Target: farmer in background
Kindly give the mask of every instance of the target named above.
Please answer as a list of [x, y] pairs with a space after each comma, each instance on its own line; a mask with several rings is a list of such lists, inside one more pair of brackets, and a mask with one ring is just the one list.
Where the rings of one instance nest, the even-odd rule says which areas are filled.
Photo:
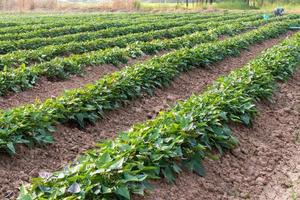
[[274, 11], [274, 15], [277, 16], [282, 16], [284, 13], [284, 8], [278, 7], [280, 8], [276, 8]]

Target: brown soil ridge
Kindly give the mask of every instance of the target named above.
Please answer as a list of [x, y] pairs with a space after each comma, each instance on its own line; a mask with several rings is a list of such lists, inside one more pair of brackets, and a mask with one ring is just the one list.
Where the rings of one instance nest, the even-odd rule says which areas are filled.
[[286, 83], [281, 83], [278, 90], [273, 97], [273, 102], [262, 102], [258, 104], [258, 108], [259, 114], [254, 121], [252, 129], [237, 125], [232, 125], [233, 133], [239, 140], [239, 147], [227, 153], [217, 161], [205, 160], [203, 164], [206, 170], [206, 177], [200, 177], [193, 173], [187, 172], [182, 173], [173, 185], [169, 185], [162, 180], [154, 183], [156, 189], [144, 198], [139, 197], [138, 199], [149, 200], [235, 200], [243, 199], [260, 200], [295, 200], [300, 198], [300, 128], [300, 70], [298, 70], [294, 77]]
[[269, 40], [257, 45], [254, 45], [247, 50], [243, 51], [239, 57], [231, 57], [206, 69], [195, 69], [181, 75], [173, 81], [169, 87], [161, 90], [156, 90], [155, 95], [150, 97], [146, 96], [130, 103], [126, 106], [117, 110], [107, 113], [106, 119], [100, 120], [93, 126], [88, 127], [85, 131], [74, 128], [59, 125], [54, 135], [56, 141], [52, 144], [44, 147], [31, 149], [19, 145], [17, 152], [19, 152], [16, 156], [10, 157], [5, 154], [0, 155], [1, 159], [0, 166], [0, 199], [5, 196], [14, 198], [18, 192], [18, 188], [21, 183], [29, 182], [30, 177], [36, 177], [40, 171], [53, 171], [58, 169], [75, 158], [79, 154], [85, 150], [94, 146], [96, 141], [107, 138], [113, 138], [118, 132], [126, 130], [136, 123], [155, 117], [160, 110], [167, 108], [178, 100], [187, 98], [193, 93], [200, 93], [204, 88], [218, 77], [226, 74], [234, 69], [244, 65], [252, 59], [259, 55], [264, 49], [269, 48], [283, 39], [292, 33], [288, 33], [278, 38]]

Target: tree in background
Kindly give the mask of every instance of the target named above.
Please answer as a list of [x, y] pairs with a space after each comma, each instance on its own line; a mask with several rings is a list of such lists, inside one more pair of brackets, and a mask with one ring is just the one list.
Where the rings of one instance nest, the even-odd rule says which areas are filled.
[[170, 3], [185, 4], [187, 7], [192, 4], [201, 5], [217, 3], [221, 3], [224, 4], [228, 3], [235, 4], [233, 3], [246, 5], [250, 7], [261, 7], [268, 4], [275, 5], [285, 5], [290, 4], [294, 5], [295, 4], [299, 4], [300, 6], [300, 0], [143, 0], [143, 2], [156, 3]]
[[48, 9], [54, 9], [57, 5], [57, 0], [1, 0], [1, 8], [7, 10], [18, 10], [22, 11], [29, 10], [33, 10], [37, 8]]
[[233, 9], [231, 8], [240, 9], [258, 8], [261, 7], [268, 6], [272, 7], [290, 5], [300, 5], [300, 0], [0, 0], [0, 8], [7, 10], [21, 10], [19, 11], [28, 10], [32, 10], [37, 8], [48, 9], [53, 9], [57, 8], [58, 3], [62, 1], [72, 3], [91, 3], [101, 4], [104, 8], [116, 10], [131, 10], [133, 9], [138, 10], [141, 6], [141, 2], [156, 3], [176, 3], [180, 7], [184, 6], [188, 7], [192, 5], [193, 6], [205, 6], [210, 4], [214, 4], [218, 8]]

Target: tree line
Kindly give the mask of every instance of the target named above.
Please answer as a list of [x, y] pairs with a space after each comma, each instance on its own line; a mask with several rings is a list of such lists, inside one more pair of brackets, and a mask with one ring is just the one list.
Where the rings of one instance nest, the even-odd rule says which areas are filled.
[[265, 4], [280, 4], [284, 5], [289, 4], [300, 4], [300, 0], [143, 0], [145, 1], [155, 3], [175, 3], [180, 4], [185, 3], [187, 7], [188, 6], [191, 4], [210, 4], [224, 2], [237, 2], [244, 3], [249, 6], [255, 6], [259, 7], [264, 5]]

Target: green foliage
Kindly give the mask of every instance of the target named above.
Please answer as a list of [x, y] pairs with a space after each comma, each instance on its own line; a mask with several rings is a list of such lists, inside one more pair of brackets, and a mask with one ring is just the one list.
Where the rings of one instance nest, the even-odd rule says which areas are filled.
[[[93, 16], [85, 17], [80, 19], [76, 18], [69, 19], [64, 17], [60, 19], [53, 19], [46, 22], [45, 23], [33, 24], [18, 25], [10, 27], [3, 28], [0, 30], [1, 36], [1, 40], [10, 39], [24, 39], [30, 37], [36, 37], [40, 36], [41, 37], [45, 36], [49, 37], [49, 36], [53, 37], [66, 34], [64, 33], [75, 33], [80, 29], [82, 30], [80, 31], [89, 30], [94, 23], [100, 24], [105, 28], [105, 24], [109, 26], [109, 22], [116, 25], [123, 25], [117, 22], [123, 20], [121, 15], [120, 18], [110, 17], [109, 16], [104, 20], [103, 16], [97, 16], [91, 15]], [[129, 20], [126, 16], [125, 19]], [[90, 21], [93, 20], [93, 23]], [[151, 18], [151, 16], [148, 17]]]
[[[90, 43], [86, 45], [86, 50], [92, 52], [88, 52], [81, 55], [72, 55], [66, 58], [56, 58], [48, 62], [44, 62], [40, 64], [34, 65], [29, 68], [24, 67], [13, 69], [6, 68], [3, 72], [0, 72], [0, 94], [4, 95], [9, 91], [17, 92], [32, 87], [36, 81], [36, 79], [43, 75], [51, 79], [65, 79], [71, 74], [79, 74], [85, 66], [95, 66], [103, 64], [112, 64], [117, 65], [120, 63], [126, 63], [129, 57], [134, 58], [146, 54], [152, 54], [162, 50], [176, 49], [189, 46], [190, 47], [203, 42], [211, 41], [217, 39], [217, 36], [223, 34], [233, 34], [247, 29], [250, 26], [263, 24], [267, 22], [261, 20], [245, 23], [243, 18], [236, 20], [230, 20], [231, 25], [225, 25], [221, 22], [203, 24], [185, 27], [170, 29], [166, 31], [151, 32], [140, 35], [141, 41], [135, 41], [131, 45], [129, 41], [139, 39], [139, 36], [134, 35], [134, 37], [124, 38], [113, 40], [101, 40]], [[208, 35], [207, 32], [198, 32], [196, 31], [206, 30], [213, 25], [217, 25], [218, 29], [212, 29]], [[168, 40], [159, 40], [164, 37], [176, 37], [176, 38]], [[106, 50], [92, 51], [94, 48], [106, 48]], [[122, 46], [124, 48], [108, 48], [108, 46]], [[197, 33], [191, 35], [185, 34], [191, 32], [190, 28]], [[63, 48], [55, 48], [54, 51], [64, 51]], [[75, 45], [74, 51], [80, 51], [77, 44]], [[79, 47], [84, 51], [83, 45]], [[257, 17], [250, 17], [250, 20], [254, 18], [257, 19]], [[177, 37], [176, 36], [184, 35], [181, 37]], [[72, 44], [70, 48], [74, 48]], [[130, 45], [127, 46], [127, 41]]]
[[[99, 38], [99, 36], [95, 36], [95, 38], [87, 41], [81, 42], [74, 41], [65, 44], [49, 45], [33, 50], [22, 50], [16, 51], [0, 56], [0, 66], [5, 67], [5, 66], [14, 67], [23, 64], [29, 65], [33, 63], [36, 63], [44, 61], [48, 61], [58, 56], [62, 56], [67, 55], [73, 53], [78, 54], [107, 48], [116, 46], [124, 48], [129, 44], [138, 41], [149, 41], [153, 39], [171, 38], [198, 31], [207, 30], [208, 28], [215, 27], [236, 21], [237, 17], [244, 16], [238, 20], [241, 21], [247, 21], [256, 20], [261, 17], [253, 14], [248, 16], [234, 14], [235, 15], [228, 15], [225, 17], [216, 17], [212, 19], [200, 19], [192, 20], [186, 25], [166, 29], [150, 31], [144, 32], [144, 31], [132, 34], [123, 35], [118, 37], [110, 38]], [[222, 22], [218, 22], [221, 18]]]
[[245, 10], [254, 9], [258, 9], [258, 7], [253, 6], [249, 5], [246, 1], [236, 0], [229, 0], [224, 1], [221, 1], [215, 4], [215, 7], [218, 8], [233, 10]]
[[133, 4], [135, 5], [133, 5], [136, 10], [140, 10], [141, 8], [141, 4], [140, 0], [134, 0]]
[[[145, 92], [151, 94], [155, 88], [163, 87], [169, 84], [177, 75], [194, 67], [204, 67], [210, 64], [221, 60], [229, 56], [234, 56], [238, 55], [240, 51], [248, 47], [252, 44], [257, 43], [269, 38], [275, 37], [282, 33], [286, 32], [291, 24], [299, 23], [299, 20], [286, 21], [271, 23], [255, 30], [221, 41], [197, 45], [193, 48], [190, 47], [177, 50], [163, 56], [154, 58], [144, 63], [124, 68], [117, 72], [107, 75], [94, 84], [81, 89], [70, 90], [63, 95], [53, 99], [49, 99], [43, 103], [38, 103], [14, 108], [0, 113], [0, 146], [9, 152], [14, 153], [11, 149], [11, 144], [16, 144], [21, 143], [25, 144], [40, 143], [47, 143], [51, 141], [50, 131], [53, 131], [53, 125], [58, 122], [73, 122], [83, 127], [88, 123], [93, 123], [99, 118], [103, 116], [105, 111], [114, 109], [120, 106], [124, 102], [138, 97]], [[242, 120], [247, 124], [249, 116], [244, 115], [242, 119], [238, 118], [235, 120]], [[235, 109], [240, 112], [247, 108], [239, 107]]]
[[[10, 37], [4, 39], [11, 39], [8, 41], [4, 40], [0, 41], [0, 54], [4, 54], [8, 53], [12, 51], [28, 49], [36, 49], [43, 46], [59, 44], [63, 44], [74, 41], [78, 42], [83, 41], [93, 40], [97, 38], [105, 38], [112, 37], [134, 33], [143, 32], [151, 30], [156, 30], [186, 25], [188, 20], [200, 20], [207, 17], [206, 15], [188, 14], [189, 15], [184, 15], [180, 18], [175, 17], [167, 20], [163, 20], [157, 24], [157, 18], [152, 19], [146, 16], [142, 17], [138, 20], [132, 21], [132, 19], [126, 19], [122, 21], [113, 23], [109, 22], [96, 24], [86, 25], [72, 27], [62, 27], [61, 29], [67, 28], [64, 33], [68, 35], [64, 35], [57, 37], [39, 37], [38, 35], [34, 37], [36, 33], [34, 32], [25, 33], [26, 36], [25, 39], [21, 39], [15, 38], [15, 36], [19, 37], [23, 34], [16, 34]], [[53, 30], [53, 34], [59, 34], [60, 31], [56, 30]], [[75, 34], [68, 34], [73, 32], [71, 31], [73, 30], [78, 32]], [[47, 30], [45, 33], [47, 34], [52, 32]], [[216, 15], [214, 14], [208, 17], [209, 18], [213, 17]], [[90, 28], [90, 31], [85, 30]], [[203, 19], [207, 21], [210, 19]]]
[[[131, 199], [129, 194], [134, 193], [143, 195], [145, 189], [149, 188], [148, 180], [162, 177], [172, 183], [175, 179], [177, 174], [184, 168], [190, 169], [200, 175], [204, 176], [204, 170], [201, 161], [212, 153], [215, 148], [221, 153], [225, 150], [233, 148], [237, 143], [236, 139], [232, 136], [228, 124], [235, 121], [249, 126], [256, 112], [254, 103], [258, 100], [270, 98], [274, 89], [276, 79], [281, 78], [278, 74], [287, 74], [286, 79], [300, 65], [300, 33], [265, 52], [259, 57], [242, 68], [232, 71], [229, 75], [219, 78], [202, 95], [194, 95], [184, 102], [180, 102], [167, 112], [161, 112], [156, 118], [134, 126], [128, 131], [121, 134], [115, 139], [98, 144], [96, 148], [87, 152], [73, 163], [67, 166], [62, 170], [43, 178], [34, 178], [30, 187], [21, 189], [20, 199], [47, 199], [51, 200], [58, 199], [62, 200], [73, 199]], [[281, 32], [277, 30], [270, 31], [268, 36], [261, 33], [268, 30], [265, 28], [262, 32], [258, 30], [238, 37], [245, 39], [249, 43], [260, 41], [265, 37], [270, 37]], [[198, 53], [203, 50], [195, 48], [195, 49]], [[225, 46], [230, 43], [225, 41]]]
[[271, 0], [204, 0], [166, 0], [162, 2], [161, 0], [143, 0], [142, 7], [144, 9], [159, 9], [163, 10], [168, 8], [179, 9], [187, 8], [187, 2], [189, 2], [188, 7], [190, 9], [198, 9], [217, 8], [231, 10], [252, 10], [254, 9], [269, 10], [273, 11], [275, 7], [284, 7], [288, 11], [295, 10], [299, 9], [300, 5], [300, 0], [275, 0], [277, 1]]
[[[145, 15], [140, 13], [120, 14], [110, 14], [112, 13], [102, 14], [99, 13], [95, 14], [91, 14], [91, 13], [84, 15], [82, 13], [78, 13], [78, 15], [73, 15], [69, 16], [68, 14], [52, 16], [42, 17], [43, 16], [38, 16], [40, 20], [37, 19], [33, 16], [28, 19], [23, 15], [20, 17], [16, 15], [14, 19], [10, 15], [5, 21], [13, 21], [16, 23], [10, 26], [8, 25], [13, 24], [8, 22], [7, 23], [8, 26], [1, 29], [0, 32], [2, 34], [9, 34], [17, 36], [16, 33], [24, 33], [24, 31], [34, 31], [32, 35], [37, 34], [35, 35], [42, 34], [47, 34], [46, 31], [50, 29], [50, 37], [52, 33], [55, 35], [61, 33], [54, 33], [55, 28], [59, 28], [58, 30], [64, 26], [66, 26], [63, 32], [67, 29], [71, 29], [71, 25], [74, 26], [80, 26], [86, 23], [90, 25], [92, 20], [96, 24], [100, 23], [100, 24], [104, 23], [113, 22], [115, 23], [119, 21], [132, 20], [140, 20], [145, 19]], [[152, 14], [148, 13], [147, 18], [151, 20], [156, 19], [166, 20], [171, 19], [177, 18], [179, 19], [183, 17], [194, 15], [194, 13], [190, 13], [182, 14], [178, 13], [165, 15], [166, 14]], [[203, 16], [203, 14], [198, 14], [198, 16]], [[19, 37], [23, 37], [27, 34], [23, 35]], [[2, 22], [3, 27], [5, 22]], [[21, 23], [17, 21], [22, 20]], [[38, 32], [34, 32], [38, 29]]]
[[[93, 14], [89, 14], [85, 16], [78, 15], [69, 17], [67, 14], [64, 14], [63, 17], [47, 17], [45, 20], [45, 16], [42, 21], [36, 19], [32, 20], [27, 20], [17, 23], [13, 26], [9, 26], [1, 29], [0, 32], [5, 37], [11, 37], [15, 36], [14, 40], [20, 37], [23, 38], [29, 33], [23, 34], [25, 32], [34, 31], [29, 34], [35, 37], [39, 35], [47, 34], [43, 36], [58, 36], [59, 34], [63, 35], [66, 30], [72, 30], [72, 26], [77, 26], [76, 28], [81, 25], [85, 24], [89, 24], [90, 27], [92, 20], [95, 25], [95, 23], [99, 24], [100, 22], [103, 26], [103, 23], [113, 22], [115, 23], [120, 21], [129, 20], [140, 20], [146, 17], [142, 14], [138, 13], [131, 13], [130, 16], [127, 14], [105, 14], [105, 15], [97, 13], [97, 15]], [[183, 17], [187, 15], [177, 14], [164, 15], [162, 14], [148, 14], [147, 17], [149, 20], [158, 19], [165, 20]], [[58, 31], [65, 26], [61, 34], [60, 32], [55, 33], [55, 30]], [[17, 33], [23, 33], [21, 36], [18, 36]], [[17, 17], [14, 21], [21, 20]], [[24, 20], [24, 15], [20, 18]], [[50, 29], [50, 33], [46, 32]], [[73, 33], [75, 30], [73, 28]]]

